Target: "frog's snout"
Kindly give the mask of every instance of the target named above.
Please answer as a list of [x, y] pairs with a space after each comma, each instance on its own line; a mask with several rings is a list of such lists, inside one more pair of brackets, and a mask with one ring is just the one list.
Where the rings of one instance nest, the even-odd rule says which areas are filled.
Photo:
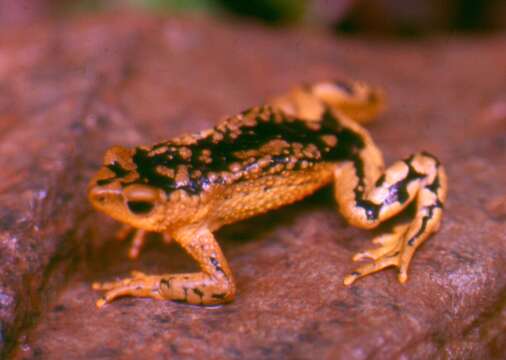
[[120, 188], [114, 184], [109, 184], [101, 186], [96, 183], [91, 183], [88, 189], [88, 197], [94, 206], [101, 208], [105, 207], [107, 204], [121, 200], [123, 196]]

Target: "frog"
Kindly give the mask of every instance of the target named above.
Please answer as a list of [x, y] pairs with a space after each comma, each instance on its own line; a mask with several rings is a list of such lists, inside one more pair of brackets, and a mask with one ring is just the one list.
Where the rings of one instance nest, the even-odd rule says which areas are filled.
[[[440, 227], [448, 187], [445, 169], [437, 157], [426, 151], [417, 152], [386, 167], [382, 154], [364, 126], [386, 110], [386, 96], [382, 89], [357, 80], [340, 79], [301, 85], [258, 106], [221, 120], [213, 128], [172, 138], [155, 144], [134, 147], [114, 146], [105, 153], [103, 164], [88, 184], [88, 197], [93, 207], [123, 224], [117, 238], [125, 238], [134, 233], [129, 257], [138, 257], [147, 234], [152, 232], [161, 233], [166, 240], [176, 242], [199, 264], [199, 272], [152, 275], [133, 270], [130, 277], [115, 281], [93, 283], [92, 288], [103, 293], [96, 303], [99, 308], [116, 299], [125, 296], [177, 301], [197, 305], [217, 305], [231, 302], [236, 297], [236, 286], [233, 274], [214, 234], [221, 227], [267, 212], [303, 199], [323, 187], [331, 184], [339, 211], [350, 225], [364, 229], [374, 229], [391, 218], [395, 224], [372, 240], [376, 246], [353, 255], [352, 261], [368, 260], [343, 278], [343, 286], [350, 286], [358, 279], [389, 267], [398, 268], [398, 281], [405, 284], [409, 265], [417, 248]], [[414, 209], [410, 219], [395, 222], [409, 207]]]

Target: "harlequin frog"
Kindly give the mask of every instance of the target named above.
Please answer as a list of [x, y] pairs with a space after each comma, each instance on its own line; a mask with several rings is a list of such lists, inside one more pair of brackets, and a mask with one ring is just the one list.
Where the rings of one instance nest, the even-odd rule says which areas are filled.
[[390, 266], [399, 268], [399, 282], [407, 281], [407, 270], [415, 250], [439, 227], [447, 191], [447, 181], [444, 169], [436, 157], [426, 152], [416, 153], [385, 168], [381, 152], [361, 124], [367, 123], [385, 108], [383, 91], [359, 82], [341, 80], [297, 87], [285, 95], [273, 99], [265, 105], [252, 108], [219, 122], [214, 128], [190, 135], [185, 135], [152, 145], [132, 148], [114, 147], [107, 151], [102, 167], [90, 182], [88, 196], [94, 207], [128, 226], [120, 232], [124, 238], [130, 229], [136, 229], [130, 255], [137, 257], [146, 232], [159, 232], [179, 243], [200, 266], [201, 272], [180, 274], [148, 275], [134, 271], [132, 277], [119, 281], [92, 284], [94, 289], [105, 291], [105, 296], [96, 302], [99, 307], [121, 296], [147, 297], [207, 305], [229, 302], [235, 297], [236, 289], [232, 273], [213, 233], [221, 227], [300, 200], [329, 183], [333, 185], [335, 197], [341, 213], [351, 225], [367, 229], [374, 228], [386, 220], [398, 216], [410, 203], [416, 203], [414, 217], [409, 221], [400, 222], [389, 231], [373, 240], [379, 247], [355, 254], [353, 260], [373, 259], [344, 278], [344, 284], [349, 285], [359, 278]]

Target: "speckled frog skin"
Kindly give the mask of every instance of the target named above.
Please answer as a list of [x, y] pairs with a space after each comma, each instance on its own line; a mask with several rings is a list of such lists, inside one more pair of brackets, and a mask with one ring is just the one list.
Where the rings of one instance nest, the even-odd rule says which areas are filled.
[[417, 153], [385, 169], [381, 153], [361, 124], [373, 119], [384, 107], [384, 97], [381, 91], [359, 82], [335, 81], [302, 86], [259, 107], [255, 107], [221, 121], [215, 128], [191, 135], [186, 135], [153, 145], [133, 148], [114, 147], [107, 151], [103, 166], [90, 182], [88, 193], [93, 206], [125, 224], [118, 236], [124, 238], [135, 228], [130, 257], [138, 256], [146, 231], [159, 232], [181, 245], [199, 264], [201, 271], [197, 273], [153, 275], [134, 272], [131, 278], [108, 283], [94, 283], [93, 289], [105, 291], [105, 296], [96, 302], [99, 307], [121, 296], [133, 296], [182, 301], [194, 304], [217, 304], [232, 301], [236, 292], [233, 275], [213, 234], [220, 227], [299, 200], [332, 182], [340, 211], [350, 224], [370, 230], [388, 219], [397, 216], [410, 204], [416, 202], [415, 214], [411, 220], [396, 222], [391, 231], [372, 240], [380, 247], [356, 254], [354, 260], [373, 259], [344, 278], [344, 284], [350, 285], [358, 278], [390, 266], [399, 267], [399, 281], [405, 282], [410, 261], [417, 247], [439, 228], [447, 189], [446, 175], [438, 159], [425, 152]]

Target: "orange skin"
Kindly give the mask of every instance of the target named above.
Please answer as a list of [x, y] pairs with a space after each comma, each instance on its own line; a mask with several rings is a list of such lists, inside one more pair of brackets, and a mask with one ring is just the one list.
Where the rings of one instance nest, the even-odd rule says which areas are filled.
[[222, 252], [213, 235], [220, 227], [297, 201], [330, 183], [334, 184], [335, 198], [344, 217], [354, 226], [370, 229], [399, 214], [412, 202], [416, 202], [416, 210], [412, 221], [395, 225], [391, 231], [372, 240], [381, 246], [355, 255], [354, 260], [369, 258], [373, 259], [343, 279], [348, 286], [358, 278], [390, 266], [399, 267], [399, 282], [405, 282], [410, 261], [417, 247], [438, 229], [447, 192], [447, 183], [444, 169], [435, 157], [427, 153], [418, 153], [385, 169], [381, 153], [361, 124], [369, 121], [385, 108], [382, 92], [362, 83], [338, 81], [320, 83], [296, 88], [286, 95], [272, 100], [268, 105], [251, 109], [222, 121], [215, 128], [191, 135], [186, 135], [151, 146], [142, 146], [132, 149], [113, 147], [106, 153], [103, 166], [90, 182], [88, 196], [94, 207], [125, 224], [118, 234], [118, 238], [125, 238], [132, 229], [136, 231], [129, 255], [133, 258], [138, 256], [146, 232], [161, 232], [167, 241], [173, 240], [182, 246], [199, 264], [201, 271], [196, 273], [153, 275], [133, 272], [132, 277], [119, 281], [92, 285], [94, 289], [106, 291], [104, 297], [96, 302], [99, 307], [121, 296], [147, 297], [207, 305], [233, 301], [236, 289], [232, 273]]

